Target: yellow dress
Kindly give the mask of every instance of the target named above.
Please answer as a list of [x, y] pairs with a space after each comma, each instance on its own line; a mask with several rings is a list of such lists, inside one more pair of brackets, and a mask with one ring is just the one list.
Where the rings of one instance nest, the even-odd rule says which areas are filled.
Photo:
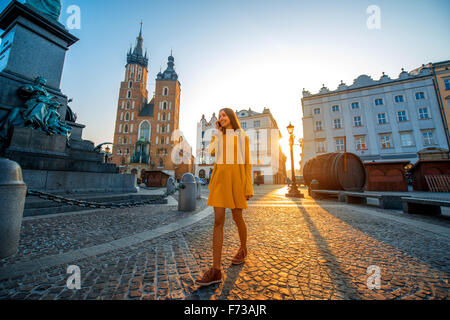
[[249, 148], [249, 139], [244, 130], [239, 129], [231, 133], [223, 134], [219, 129], [215, 134], [208, 149], [211, 155], [216, 157], [215, 159], [214, 166], [209, 185], [209, 195], [207, 203], [208, 206], [234, 209], [236, 208], [243, 209], [248, 209], [246, 195], [254, 195], [252, 175], [252, 166]]

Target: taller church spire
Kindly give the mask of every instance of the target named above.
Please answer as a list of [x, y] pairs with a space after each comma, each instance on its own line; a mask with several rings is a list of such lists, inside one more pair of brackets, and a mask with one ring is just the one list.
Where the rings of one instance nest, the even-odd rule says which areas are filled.
[[133, 51], [130, 50], [127, 55], [127, 63], [130, 64], [138, 64], [146, 68], [148, 67], [148, 60], [147, 53], [146, 51], [144, 56], [143, 51], [143, 39], [144, 41], [142, 34], [142, 23], [141, 21], [140, 31], [138, 36], [137, 39], [135, 47]]

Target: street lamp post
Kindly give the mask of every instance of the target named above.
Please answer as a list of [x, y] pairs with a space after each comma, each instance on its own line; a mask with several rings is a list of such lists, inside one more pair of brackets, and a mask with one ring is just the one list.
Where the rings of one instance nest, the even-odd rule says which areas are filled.
[[290, 123], [287, 129], [290, 136], [289, 141], [290, 147], [291, 163], [292, 181], [287, 194], [284, 196], [291, 197], [304, 198], [303, 194], [299, 191], [296, 182], [294, 166], [293, 146], [294, 144], [294, 136], [293, 134], [294, 126]]

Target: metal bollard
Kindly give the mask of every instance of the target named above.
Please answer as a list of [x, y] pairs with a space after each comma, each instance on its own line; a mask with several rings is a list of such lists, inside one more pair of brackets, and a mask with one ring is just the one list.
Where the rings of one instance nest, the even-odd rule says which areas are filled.
[[196, 211], [196, 202], [197, 186], [195, 181], [195, 177], [190, 173], [185, 173], [182, 178], [180, 185], [181, 189], [179, 190], [178, 211]]
[[3, 206], [0, 210], [0, 258], [5, 258], [15, 254], [18, 248], [26, 194], [27, 188], [23, 180], [21, 167], [15, 162], [4, 158], [0, 158], [0, 202]]
[[195, 177], [195, 179], [197, 186], [197, 192], [196, 197], [197, 199], [201, 199], [201, 182], [199, 177]]
[[174, 177], [169, 177], [168, 181], [167, 182], [166, 189], [167, 193], [172, 193], [175, 188], [176, 188], [175, 181]]

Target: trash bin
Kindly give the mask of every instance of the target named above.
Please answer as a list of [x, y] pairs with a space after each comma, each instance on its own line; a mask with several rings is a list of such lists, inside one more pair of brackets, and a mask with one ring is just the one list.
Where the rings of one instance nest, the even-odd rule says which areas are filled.
[[4, 158], [0, 158], [0, 201], [1, 205], [0, 214], [0, 258], [5, 258], [15, 254], [17, 251], [19, 243], [21, 226], [27, 189], [22, 177], [22, 171], [20, 166], [15, 162]]
[[196, 198], [199, 199], [201, 198], [201, 181], [199, 177], [195, 177], [195, 179], [197, 187], [197, 191]]
[[178, 207], [178, 211], [196, 211], [196, 204], [197, 186], [194, 175], [190, 173], [185, 173], [182, 178], [180, 184]]

